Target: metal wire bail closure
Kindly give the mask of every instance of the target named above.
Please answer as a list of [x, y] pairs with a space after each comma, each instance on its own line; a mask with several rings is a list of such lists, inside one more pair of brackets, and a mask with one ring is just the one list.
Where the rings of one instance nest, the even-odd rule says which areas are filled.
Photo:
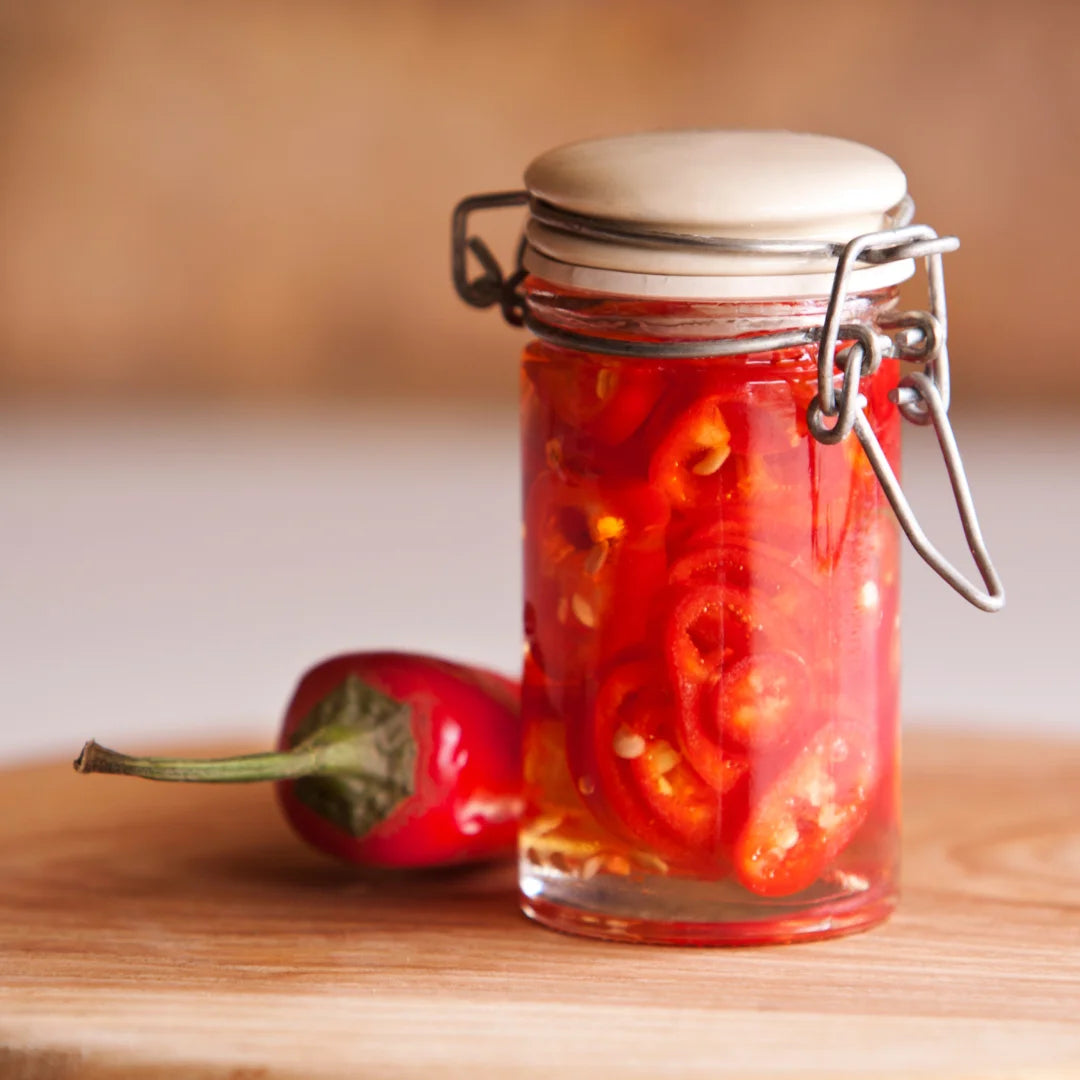
[[[526, 273], [521, 263], [525, 247], [524, 237], [519, 245], [516, 271], [507, 279], [498, 261], [488, 246], [480, 237], [467, 235], [469, 214], [478, 209], [502, 208], [523, 205], [528, 202], [528, 193], [524, 191], [510, 191], [474, 196], [464, 199], [455, 207], [452, 223], [452, 277], [459, 296], [472, 307], [485, 308], [498, 303], [507, 322], [517, 326], [524, 325], [524, 300], [518, 289]], [[483, 273], [471, 281], [468, 276], [467, 256], [471, 251], [483, 269]]]
[[[957, 592], [980, 610], [995, 612], [1004, 606], [1004, 590], [983, 539], [970, 489], [948, 415], [950, 389], [946, 311], [942, 255], [960, 246], [957, 237], [939, 237], [930, 226], [906, 224], [913, 214], [909, 199], [898, 211], [902, 226], [855, 237], [843, 245], [817, 241], [751, 240], [662, 232], [569, 212], [531, 199], [525, 190], [470, 196], [455, 207], [452, 229], [452, 275], [456, 291], [468, 305], [483, 308], [499, 305], [507, 321], [559, 346], [615, 356], [678, 358], [743, 355], [807, 344], [818, 344], [818, 392], [807, 409], [807, 425], [814, 438], [827, 445], [839, 443], [854, 431], [906, 536], [925, 562]], [[569, 331], [544, 323], [529, 312], [520, 290], [526, 241], [519, 243], [514, 273], [506, 275], [484, 240], [468, 234], [468, 217], [475, 211], [528, 204], [545, 226], [616, 243], [639, 243], [644, 239], [659, 247], [689, 247], [758, 254], [803, 254], [838, 258], [823, 326], [743, 337], [673, 342], [629, 342]], [[905, 418], [916, 424], [934, 426], [966, 539], [984, 586], [972, 582], [941, 553], [923, 531], [866, 417], [859, 379], [876, 372], [884, 355], [923, 364], [923, 369], [904, 376], [890, 395]], [[926, 262], [930, 310], [892, 313], [879, 324], [893, 333], [881, 336], [865, 325], [840, 323], [851, 272], [857, 266], [920, 258]], [[467, 264], [470, 251], [481, 265], [483, 273], [470, 281]], [[836, 370], [844, 373], [837, 393]], [[838, 352], [839, 341], [852, 343]]]

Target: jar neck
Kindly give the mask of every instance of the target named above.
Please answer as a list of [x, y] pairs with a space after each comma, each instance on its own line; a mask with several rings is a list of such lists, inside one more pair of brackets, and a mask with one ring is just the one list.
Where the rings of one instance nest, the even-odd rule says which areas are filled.
[[[528, 311], [539, 321], [562, 330], [619, 339], [630, 336], [660, 341], [729, 338], [822, 326], [828, 304], [828, 297], [706, 300], [696, 299], [663, 299], [594, 293], [571, 289], [530, 275], [522, 285]], [[849, 294], [843, 306], [842, 322], [875, 325], [880, 316], [896, 308], [900, 289], [894, 285], [870, 292]]]

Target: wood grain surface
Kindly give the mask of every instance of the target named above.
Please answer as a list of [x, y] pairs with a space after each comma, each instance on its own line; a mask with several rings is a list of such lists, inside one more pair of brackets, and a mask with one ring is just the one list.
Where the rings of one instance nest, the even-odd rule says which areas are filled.
[[653, 948], [582, 941], [532, 926], [518, 913], [510, 868], [401, 877], [360, 874], [311, 854], [289, 835], [266, 788], [182, 788], [117, 778], [76, 776], [63, 764], [0, 775], [0, 1078], [188, 1078], [471, 1077], [852, 1076], [1033, 1077], [1080, 1076], [1080, 745], [921, 734], [907, 740], [904, 898], [891, 922], [867, 934], [823, 943], [739, 950]]

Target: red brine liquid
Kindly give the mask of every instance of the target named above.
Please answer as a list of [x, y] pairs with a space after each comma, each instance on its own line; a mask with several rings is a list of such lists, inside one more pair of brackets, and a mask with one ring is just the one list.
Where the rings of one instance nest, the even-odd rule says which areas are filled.
[[[806, 408], [817, 391], [816, 351], [809, 347], [723, 358], [663, 360], [609, 357], [532, 342], [523, 356], [523, 413], [526, 656], [523, 689], [527, 812], [520, 844], [523, 903], [528, 914], [556, 928], [607, 938], [684, 944], [763, 943], [827, 936], [868, 926], [885, 918], [894, 904], [897, 867], [898, 530], [890, 508], [854, 434], [835, 446], [820, 445], [806, 430]], [[862, 382], [867, 415], [895, 469], [899, 469], [899, 412], [886, 396], [899, 374], [888, 360]], [[700, 305], [623, 300], [614, 336], [641, 337], [651, 318], [690, 319]], [[612, 306], [584, 295], [577, 325]], [[768, 317], [783, 326], [782, 304], [770, 303]], [[889, 298], [867, 300], [870, 315]]]

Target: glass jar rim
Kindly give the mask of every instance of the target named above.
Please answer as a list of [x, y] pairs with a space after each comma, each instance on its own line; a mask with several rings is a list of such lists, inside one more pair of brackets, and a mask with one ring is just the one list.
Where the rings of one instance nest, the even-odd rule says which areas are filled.
[[[522, 265], [529, 273], [555, 284], [582, 291], [615, 295], [695, 300], [809, 298], [830, 296], [835, 279], [835, 266], [812, 273], [774, 273], [709, 275], [645, 272], [584, 265], [554, 258], [536, 248], [530, 240], [525, 249]], [[875, 291], [910, 279], [916, 271], [915, 260], [907, 259], [853, 270], [850, 279], [850, 291], [863, 293]]]

